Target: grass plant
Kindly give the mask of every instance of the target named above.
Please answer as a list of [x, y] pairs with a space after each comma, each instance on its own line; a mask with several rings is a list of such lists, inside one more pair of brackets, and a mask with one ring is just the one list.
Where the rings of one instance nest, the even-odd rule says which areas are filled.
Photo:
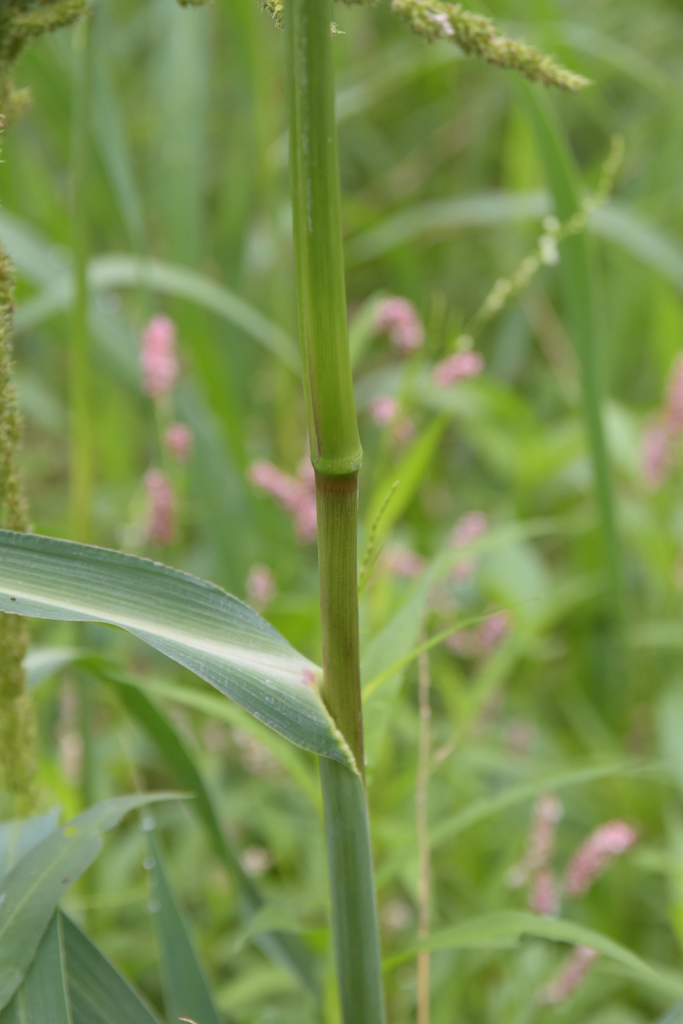
[[683, 432], [680, 201], [681, 14], [666, 0], [651, 0], [646, 24], [636, 1], [498, 0], [466, 6], [434, 0], [343, 5], [311, 0], [185, 4], [163, 1], [6, 0], [0, 11], [0, 108], [5, 116], [0, 205], [0, 1024], [167, 1024], [180, 1019], [207, 1024], [674, 1024], [682, 1012], [681, 919], [680, 455]]

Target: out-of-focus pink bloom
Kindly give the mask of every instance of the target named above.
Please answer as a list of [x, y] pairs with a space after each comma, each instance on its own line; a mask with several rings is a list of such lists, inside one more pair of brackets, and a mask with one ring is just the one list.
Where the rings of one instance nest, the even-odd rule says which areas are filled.
[[642, 475], [645, 482], [650, 488], [655, 489], [663, 483], [669, 467], [670, 453], [670, 432], [666, 424], [657, 424], [647, 428], [643, 434], [641, 458]]
[[150, 504], [147, 526], [147, 535], [152, 542], [161, 545], [172, 543], [176, 533], [176, 498], [172, 483], [162, 471], [156, 468], [150, 470], [145, 474], [144, 482]]
[[555, 794], [544, 794], [536, 802], [526, 851], [521, 861], [511, 869], [508, 879], [510, 885], [514, 888], [526, 884], [534, 874], [546, 868], [554, 851], [556, 827], [563, 814], [563, 805]]
[[470, 658], [476, 656], [479, 652], [479, 647], [476, 632], [470, 629], [462, 628], [457, 630], [446, 638], [444, 642], [446, 646], [454, 653], [464, 658]]
[[311, 543], [316, 539], [317, 533], [317, 511], [315, 494], [311, 495], [305, 495], [302, 499], [295, 513], [294, 521], [295, 523], [295, 531], [298, 538], [302, 543]]
[[584, 895], [588, 891], [596, 877], [608, 866], [611, 861], [628, 850], [636, 842], [637, 836], [635, 829], [625, 822], [617, 820], [605, 823], [594, 830], [580, 846], [571, 858], [565, 877], [565, 889], [568, 894], [575, 897]]
[[177, 461], [182, 462], [186, 461], [189, 457], [192, 451], [194, 440], [194, 435], [190, 427], [181, 422], [175, 422], [167, 427], [164, 434], [164, 445], [169, 452]]
[[488, 516], [483, 512], [475, 510], [466, 513], [460, 518], [451, 531], [448, 541], [448, 546], [454, 549], [464, 548], [473, 543], [487, 532], [489, 525]]
[[433, 372], [433, 382], [440, 387], [446, 387], [460, 380], [475, 377], [482, 373], [485, 365], [483, 356], [475, 351], [455, 352], [437, 364]]
[[150, 320], [143, 333], [140, 355], [140, 364], [142, 369], [144, 390], [151, 398], [158, 398], [170, 391], [176, 382], [180, 368], [176, 350], [176, 328], [172, 319], [164, 315], [157, 315]]
[[670, 432], [676, 434], [683, 431], [683, 353], [677, 357], [671, 373], [666, 406], [666, 424]]
[[[487, 532], [489, 525], [489, 520], [485, 513], [478, 511], [470, 511], [461, 517], [451, 531], [448, 541], [448, 546], [456, 550], [468, 547]], [[456, 582], [460, 582], [470, 577], [476, 568], [476, 561], [473, 557], [461, 560], [452, 570], [451, 577]]]
[[372, 399], [370, 406], [370, 416], [376, 424], [383, 426], [392, 422], [397, 418], [399, 411], [399, 405], [397, 401], [394, 397], [387, 395], [379, 395]]
[[395, 296], [383, 300], [378, 306], [376, 313], [375, 325], [378, 332], [387, 332], [393, 345], [404, 354], [409, 353], [421, 347], [424, 342], [425, 336], [424, 326], [416, 309], [410, 301], [402, 297]]
[[258, 460], [249, 466], [247, 474], [252, 483], [273, 497], [290, 513], [295, 513], [301, 503], [303, 490], [301, 481], [283, 472], [271, 463], [265, 460]]
[[384, 556], [384, 563], [392, 572], [412, 579], [416, 578], [421, 574], [425, 567], [425, 559], [419, 554], [407, 548], [397, 546], [386, 552]]
[[270, 603], [276, 592], [276, 583], [271, 569], [266, 564], [253, 564], [249, 571], [246, 582], [246, 591], [248, 599], [251, 605], [258, 610], [265, 608]]
[[481, 651], [484, 653], [490, 652], [496, 648], [504, 638], [508, 630], [509, 624], [509, 620], [506, 612], [502, 611], [494, 613], [486, 618], [480, 625], [478, 631], [478, 639]]
[[305, 457], [299, 464], [296, 477], [284, 473], [271, 463], [264, 460], [253, 462], [248, 469], [248, 477], [259, 488], [274, 497], [293, 517], [297, 538], [303, 543], [309, 543], [316, 538], [317, 520], [315, 490], [315, 474], [309, 458]]
[[393, 428], [393, 437], [398, 444], [407, 444], [415, 437], [416, 431], [416, 425], [412, 418], [406, 416], [396, 422]]
[[534, 878], [530, 887], [528, 902], [531, 910], [540, 915], [550, 917], [557, 916], [560, 910], [558, 891], [555, 878], [551, 870], [546, 868], [539, 871]]
[[599, 955], [597, 952], [587, 947], [577, 946], [568, 957], [558, 975], [546, 986], [539, 999], [542, 1003], [550, 1005], [560, 1003], [569, 997], [582, 983], [590, 966]]

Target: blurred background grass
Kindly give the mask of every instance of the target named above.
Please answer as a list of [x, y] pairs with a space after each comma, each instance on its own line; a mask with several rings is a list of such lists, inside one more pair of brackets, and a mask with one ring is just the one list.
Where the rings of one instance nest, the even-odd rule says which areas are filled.
[[[683, 199], [680, 146], [683, 111], [682, 11], [675, 1], [502, 0], [477, 8], [593, 80], [581, 94], [546, 97], [580, 196], [594, 193], [614, 135], [624, 136], [625, 156], [611, 202], [591, 219], [583, 245], [593, 309], [587, 337], [598, 371], [615, 517], [620, 610], [615, 610], [582, 410], [580, 335], [570, 301], [578, 270], [567, 250], [485, 328], [476, 344], [487, 362], [484, 375], [446, 390], [433, 387], [427, 370], [448, 352], [497, 279], [511, 274], [537, 240], [557, 186], [529, 104], [515, 77], [462, 58], [445, 40], [429, 46], [411, 37], [384, 7], [337, 7], [338, 110], [349, 311], [361, 333], [366, 302], [380, 292], [413, 301], [427, 329], [424, 348], [404, 359], [381, 337], [367, 339], [355, 372], [365, 462], [360, 483], [364, 535], [395, 478], [403, 482], [383, 521], [385, 549], [362, 595], [365, 683], [385, 675], [366, 703], [370, 788], [383, 936], [387, 953], [407, 945], [416, 930], [417, 863], [414, 806], [418, 728], [416, 664], [386, 672], [417, 645], [422, 620], [434, 634], [459, 616], [506, 609], [506, 631], [494, 650], [432, 648], [433, 751], [429, 812], [434, 828], [433, 928], [489, 911], [525, 907], [525, 893], [508, 887], [508, 871], [525, 850], [533, 793], [461, 830], [448, 824], [465, 806], [521, 784], [602, 764], [623, 767], [561, 789], [566, 812], [558, 833], [558, 868], [588, 831], [608, 818], [625, 818], [639, 829], [639, 844], [565, 914], [622, 942], [669, 973], [670, 992], [647, 986], [600, 960], [579, 992], [555, 1008], [536, 999], [562, 958], [560, 947], [529, 939], [510, 951], [447, 951], [433, 954], [433, 1023], [554, 1021], [631, 1024], [655, 1020], [682, 987], [683, 910], [679, 671], [683, 525], [680, 455], [673, 442], [666, 481], [654, 488], [642, 474], [643, 432], [658, 421], [671, 368], [683, 342]], [[89, 540], [167, 561], [245, 596], [250, 567], [268, 565], [277, 586], [264, 615], [306, 654], [319, 659], [316, 548], [298, 543], [288, 515], [248, 481], [249, 463], [267, 458], [291, 474], [306, 451], [303, 400], [289, 342], [296, 337], [282, 35], [254, 0], [221, 0], [203, 9], [183, 9], [168, 0], [97, 0], [92, 20], [86, 106], [78, 103], [78, 29], [63, 30], [26, 51], [14, 79], [31, 90], [32, 108], [4, 131], [0, 232], [18, 271], [17, 380], [26, 426], [23, 460], [34, 529], [58, 536], [75, 534], [69, 503], [71, 273], [75, 217], [84, 218], [91, 271], [88, 322], [91, 370], [87, 437], [93, 464]], [[108, 629], [33, 624], [35, 642], [77, 644], [120, 660], [169, 714], [215, 795], [224, 829], [280, 915], [328, 962], [327, 897], [315, 764], [216, 700], [209, 710], [182, 671]], [[191, 812], [166, 807], [160, 813], [171, 878], [226, 1021], [283, 1022], [320, 1019], [315, 1005], [241, 933], [236, 891]], [[58, 671], [38, 689], [43, 800], [69, 810], [123, 789], [175, 783], [160, 754], [90, 667]], [[71, 899], [102, 947], [159, 1003], [161, 984], [143, 871], [145, 836], [135, 827], [109, 840], [103, 857]], [[137, 355], [144, 325], [162, 311], [176, 321], [183, 373], [170, 407], [159, 412], [143, 390]], [[169, 472], [179, 497], [177, 538], [165, 548], [146, 542], [144, 473], [156, 465]], [[490, 525], [468, 576], [439, 584], [438, 558], [455, 523], [472, 509], [486, 512]], [[391, 1022], [414, 1020], [415, 970], [411, 962], [387, 975]], [[195, 435], [192, 457], [178, 466], [161, 449], [159, 424], [164, 416], [188, 423]], [[400, 401], [404, 433], [372, 420], [372, 399], [389, 393]], [[416, 580], [398, 574], [386, 554], [401, 546], [426, 560]], [[87, 176], [79, 180], [74, 143], [80, 129], [88, 144]]]

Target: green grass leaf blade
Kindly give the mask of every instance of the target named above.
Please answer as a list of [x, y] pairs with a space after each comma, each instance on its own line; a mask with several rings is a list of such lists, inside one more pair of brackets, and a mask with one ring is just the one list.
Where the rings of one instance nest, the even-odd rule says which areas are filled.
[[431, 829], [430, 840], [432, 849], [456, 837], [466, 830], [508, 809], [535, 798], [545, 792], [550, 792], [585, 784], [602, 779], [643, 771], [657, 765], [629, 760], [623, 760], [607, 764], [590, 766], [578, 769], [546, 774], [539, 778], [507, 787], [501, 792], [493, 796], [474, 801], [454, 815], [447, 817]]
[[0, 1024], [75, 1024], [72, 1017], [65, 972], [64, 948], [60, 916], [55, 912], [42, 939], [32, 962], [20, 987], [10, 1002], [0, 1014]]
[[161, 953], [162, 981], [166, 1015], [171, 1022], [184, 1017], [204, 1024], [219, 1024], [219, 1018], [211, 996], [207, 981], [199, 961], [185, 922], [173, 894], [165, 871], [159, 846], [152, 834], [148, 836], [153, 863], [150, 873], [153, 893], [153, 916]]
[[[228, 841], [221, 827], [210, 796], [200, 772], [171, 722], [140, 689], [133, 681], [116, 678], [105, 670], [99, 672], [100, 678], [114, 688], [127, 711], [145, 730], [156, 745], [182, 788], [195, 796], [190, 807], [201, 819], [216, 853], [223, 862], [240, 892], [245, 920], [249, 919], [264, 906], [264, 900], [256, 885], [242, 868], [237, 855]], [[312, 953], [296, 936], [279, 932], [265, 932], [258, 936], [257, 943], [264, 953], [291, 971], [297, 981], [302, 982], [314, 993], [318, 988]]]
[[60, 913], [64, 938], [69, 992], [72, 1006], [73, 1024], [159, 1024], [159, 1018], [147, 1005], [97, 948], [69, 918]]
[[33, 846], [2, 880], [0, 896], [0, 1010], [6, 1006], [23, 980], [60, 899], [72, 884], [82, 875], [99, 853], [102, 843], [100, 833], [114, 827], [127, 812], [154, 802], [178, 798], [179, 794], [158, 793], [133, 795], [111, 799], [89, 809]]
[[390, 970], [416, 955], [421, 950], [431, 950], [491, 948], [501, 948], [498, 943], [513, 943], [524, 936], [548, 939], [552, 941], [584, 946], [593, 949], [626, 968], [636, 978], [662, 992], [679, 994], [683, 989], [683, 982], [679, 984], [650, 965], [630, 950], [601, 933], [569, 920], [544, 917], [523, 912], [505, 911], [475, 918], [433, 934], [428, 939], [385, 961], [385, 970]]
[[0, 824], [0, 879], [6, 875], [25, 854], [49, 835], [57, 828], [58, 820], [58, 809], [53, 809], [44, 815], [24, 820], [13, 820]]
[[351, 764], [352, 758], [326, 710], [315, 686], [321, 671], [291, 647], [283, 637], [249, 607], [216, 586], [154, 562], [121, 553], [49, 538], [1, 531], [0, 536], [0, 609], [9, 613], [74, 621], [100, 621], [123, 628], [207, 681], [292, 742], [315, 752]]
[[[623, 616], [622, 574], [613, 490], [602, 420], [598, 362], [598, 340], [595, 320], [592, 283], [588, 247], [585, 232], [580, 232], [565, 239], [561, 247], [561, 274], [574, 343], [581, 363], [584, 412], [603, 538], [605, 566], [610, 587], [612, 610], [618, 621]], [[520, 81], [520, 89], [536, 133], [539, 148], [554, 201], [557, 217], [564, 223], [580, 210], [579, 187], [573, 161], [547, 98]]]

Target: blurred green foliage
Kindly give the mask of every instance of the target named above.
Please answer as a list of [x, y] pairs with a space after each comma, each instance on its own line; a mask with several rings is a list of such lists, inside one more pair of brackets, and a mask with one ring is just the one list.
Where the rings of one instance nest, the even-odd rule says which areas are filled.
[[[359, 344], [356, 377], [364, 464], [361, 476], [362, 546], [394, 480], [402, 480], [376, 533], [384, 546], [360, 602], [365, 684], [382, 679], [366, 702], [369, 790], [385, 954], [412, 946], [416, 927], [417, 853], [414, 806], [418, 728], [415, 645], [460, 619], [505, 609], [508, 631], [494, 651], [432, 647], [433, 762], [428, 801], [434, 830], [432, 920], [434, 931], [489, 912], [526, 909], [526, 891], [508, 888], [508, 871], [524, 855], [534, 796], [556, 786], [566, 810], [558, 832], [557, 869], [592, 827], [622, 817], [638, 828], [639, 844], [563, 914], [625, 945], [663, 972], [670, 984], [659, 988], [602, 957], [575, 996], [553, 1008], [537, 998], [567, 950], [541, 938], [524, 938], [513, 949], [439, 950], [432, 957], [432, 1022], [644, 1024], [664, 1013], [683, 989], [683, 836], [680, 678], [683, 517], [680, 452], [673, 443], [666, 481], [648, 487], [640, 465], [644, 431], [658, 421], [672, 364], [683, 344], [683, 194], [679, 143], [683, 116], [682, 11], [674, 1], [494, 0], [479, 9], [595, 83], [577, 95], [549, 94], [548, 103], [575, 160], [579, 195], [594, 193], [614, 134], [625, 137], [625, 158], [612, 201], [591, 219], [584, 239], [593, 309], [592, 335], [614, 502], [623, 618], [614, 619], [584, 417], [565, 252], [485, 328], [478, 342], [487, 372], [443, 390], [429, 377], [498, 279], [510, 275], [536, 243], [554, 190], [532, 118], [513, 76], [461, 57], [452, 45], [415, 40], [384, 7], [338, 7], [335, 41], [348, 300], [351, 319], [379, 292], [408, 297], [426, 324], [426, 345], [410, 357], [398, 356], [384, 336]], [[292, 474], [305, 451], [305, 414], [289, 340], [296, 337], [282, 35], [255, 0], [222, 0], [197, 10], [167, 0], [96, 0], [91, 28], [90, 163], [86, 194], [79, 197], [90, 239], [91, 446], [95, 467], [91, 509], [92, 542], [142, 553], [205, 577], [244, 597], [251, 566], [269, 565], [278, 588], [263, 613], [304, 655], [320, 660], [315, 547], [298, 544], [288, 515], [249, 483], [247, 467], [265, 458]], [[315, 762], [125, 635], [98, 627], [33, 623], [34, 644], [78, 646], [120, 664], [173, 723], [204, 778], [223, 830], [269, 902], [246, 926], [238, 887], [192, 806], [157, 810], [169, 879], [224, 1020], [248, 1024], [321, 1020], [315, 999], [262, 953], [265, 932], [293, 929], [326, 967], [325, 1020], [334, 1021], [326, 873]], [[14, 71], [15, 85], [31, 87], [32, 108], [5, 132], [0, 170], [0, 232], [19, 276], [16, 348], [18, 393], [26, 424], [22, 458], [33, 526], [59, 537], [69, 534], [68, 374], [73, 29], [65, 29], [26, 50]], [[173, 765], [92, 658], [56, 670], [37, 690], [42, 802], [74, 815], [87, 802], [130, 790], [176, 787]], [[64, 903], [112, 960], [161, 1008], [163, 973], [149, 910], [144, 831], [131, 825], [108, 838], [103, 855]], [[144, 393], [137, 355], [144, 325], [162, 311], [176, 321], [183, 372], [170, 406], [160, 411]], [[153, 466], [169, 473], [179, 497], [177, 536], [166, 548], [146, 542], [144, 474]], [[485, 511], [492, 526], [474, 550], [475, 570], [454, 583], [442, 563], [448, 535], [463, 513]], [[415, 1019], [414, 961], [387, 972], [389, 1019], [396, 1024]], [[160, 421], [185, 421], [195, 434], [192, 456], [176, 465], [161, 445]], [[369, 410], [379, 394], [397, 397], [415, 435], [375, 423]], [[393, 571], [388, 555], [400, 545], [424, 557], [423, 573], [413, 581]], [[236, 296], [267, 319], [250, 320]], [[157, 260], [155, 273], [138, 271], [144, 258]]]

